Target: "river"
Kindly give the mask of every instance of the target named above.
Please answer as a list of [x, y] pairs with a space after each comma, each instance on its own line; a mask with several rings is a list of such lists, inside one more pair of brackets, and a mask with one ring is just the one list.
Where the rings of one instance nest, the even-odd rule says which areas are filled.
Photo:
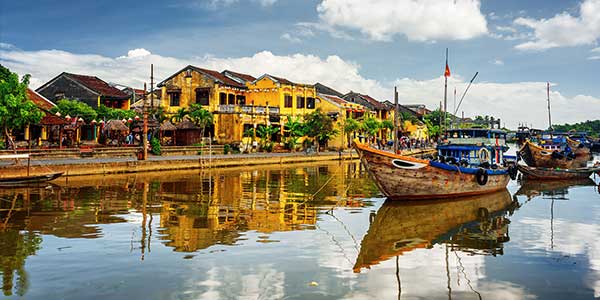
[[3, 296], [9, 299], [404, 299], [588, 299], [600, 296], [600, 195], [593, 181], [549, 183], [522, 183], [511, 181], [506, 191], [488, 195], [455, 200], [403, 203], [386, 202], [358, 162], [332, 162], [323, 164], [280, 165], [245, 168], [62, 178], [46, 186], [0, 190], [0, 262]]

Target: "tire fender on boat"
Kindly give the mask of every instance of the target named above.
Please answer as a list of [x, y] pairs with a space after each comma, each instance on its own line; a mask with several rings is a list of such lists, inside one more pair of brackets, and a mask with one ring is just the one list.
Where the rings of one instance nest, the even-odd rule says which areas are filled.
[[486, 170], [482, 168], [479, 168], [476, 173], [476, 175], [475, 173], [476, 179], [479, 185], [486, 185], [488, 181], [488, 175]]
[[478, 152], [478, 158], [480, 163], [488, 162], [490, 157], [490, 151], [486, 148], [481, 148]]
[[512, 180], [515, 180], [517, 178], [518, 170], [517, 166], [513, 164], [509, 164], [509, 165], [507, 169], [509, 176]]

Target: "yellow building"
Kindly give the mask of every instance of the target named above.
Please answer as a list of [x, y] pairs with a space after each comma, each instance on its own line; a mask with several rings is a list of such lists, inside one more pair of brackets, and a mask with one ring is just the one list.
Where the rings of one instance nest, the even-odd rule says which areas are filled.
[[358, 119], [362, 118], [367, 109], [363, 106], [359, 104], [347, 101], [335, 95], [330, 95], [318, 93], [317, 95], [318, 107], [335, 121], [335, 125], [339, 132], [339, 134], [335, 136], [329, 141], [328, 146], [333, 148], [344, 149], [348, 147], [347, 135], [344, 131], [345, 120], [349, 118]]
[[[174, 114], [181, 108], [188, 108], [193, 104], [199, 104], [215, 115], [214, 127], [205, 131], [205, 136], [215, 136], [219, 142], [225, 143], [241, 140], [242, 134], [242, 107], [246, 106], [246, 94], [247, 88], [244, 82], [227, 75], [226, 71], [222, 73], [189, 65], [177, 72], [158, 84], [162, 91], [161, 105], [167, 113]], [[249, 75], [237, 73], [241, 75], [253, 78]]]

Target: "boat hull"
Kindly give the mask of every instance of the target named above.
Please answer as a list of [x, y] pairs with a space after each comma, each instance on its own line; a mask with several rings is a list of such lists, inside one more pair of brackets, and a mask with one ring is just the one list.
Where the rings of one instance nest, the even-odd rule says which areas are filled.
[[567, 169], [557, 169], [543, 168], [531, 167], [520, 165], [518, 167], [520, 171], [525, 179], [534, 180], [567, 180], [582, 179], [589, 178], [591, 174], [600, 171], [600, 168], [589, 168]]
[[526, 141], [518, 152], [521, 157], [526, 164], [531, 167], [556, 168], [566, 169], [581, 168], [586, 166], [588, 161], [591, 159], [591, 153], [589, 148], [580, 148], [569, 142], [569, 144], [574, 151], [575, 157], [574, 159], [560, 158], [553, 158], [551, 150], [544, 149], [528, 141]]
[[[390, 199], [399, 200], [439, 199], [482, 194], [498, 191], [505, 188], [510, 179], [508, 173], [488, 170], [488, 179], [486, 184], [482, 185], [478, 183], [476, 175], [462, 172], [460, 167], [445, 165], [456, 170], [450, 170], [432, 165], [426, 160], [413, 159], [374, 149], [364, 145], [357, 144], [355, 147], [359, 154], [362, 163], [368, 171], [381, 191]], [[414, 169], [397, 167], [393, 161], [398, 159], [411, 160], [424, 166]]]
[[24, 176], [4, 178], [0, 178], [0, 187], [9, 187], [11, 186], [22, 185], [40, 183], [50, 181], [62, 176], [63, 172], [59, 172], [55, 173], [51, 173], [42, 175], [28, 176]]

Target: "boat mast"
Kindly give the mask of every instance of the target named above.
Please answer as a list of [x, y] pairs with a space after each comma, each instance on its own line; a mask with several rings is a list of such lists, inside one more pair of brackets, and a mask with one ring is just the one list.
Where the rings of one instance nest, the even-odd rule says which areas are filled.
[[554, 130], [552, 128], [551, 114], [550, 103], [549, 92], [550, 86], [548, 81], [547, 84], [547, 95], [548, 111], [549, 125], [549, 129], [550, 131]]
[[[444, 132], [447, 131], [447, 77], [448, 77], [446, 73], [445, 72], [444, 96], [444, 115], [443, 113], [444, 119], [444, 123], [443, 121], [444, 127]], [[446, 63], [445, 65], [447, 69], [448, 67], [448, 48], [446, 48]]]

